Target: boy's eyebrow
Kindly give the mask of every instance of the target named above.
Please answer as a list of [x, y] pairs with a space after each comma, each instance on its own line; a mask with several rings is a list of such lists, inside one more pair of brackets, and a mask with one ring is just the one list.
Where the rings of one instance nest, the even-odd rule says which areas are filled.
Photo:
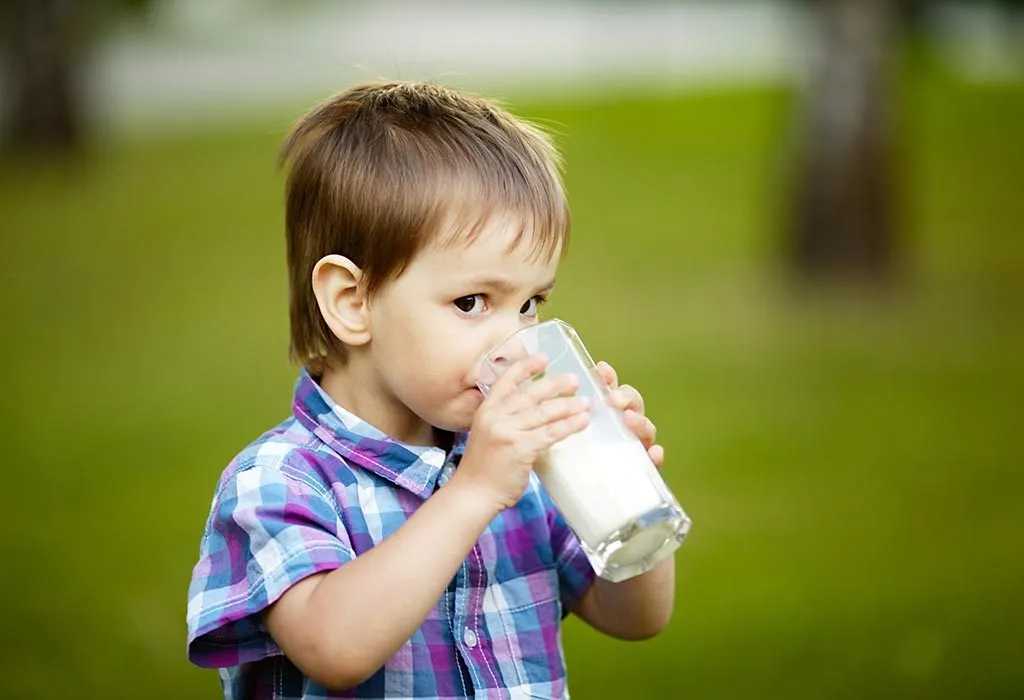
[[[518, 287], [512, 279], [501, 275], [482, 275], [466, 280], [465, 284], [473, 287], [488, 288], [495, 289], [506, 294], [514, 294]], [[538, 291], [545, 291], [553, 289], [556, 283], [555, 277], [538, 287]]]

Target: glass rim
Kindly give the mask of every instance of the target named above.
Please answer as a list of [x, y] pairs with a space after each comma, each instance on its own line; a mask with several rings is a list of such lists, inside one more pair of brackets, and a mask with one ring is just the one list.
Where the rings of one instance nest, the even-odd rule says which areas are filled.
[[[481, 356], [484, 363], [493, 364], [492, 358], [496, 352], [518, 337], [535, 332], [540, 332], [542, 327], [558, 327], [569, 343], [580, 345], [583, 344], [574, 328], [566, 322], [558, 318], [550, 318], [520, 328], [508, 335]], [[548, 357], [549, 362], [555, 359]]]

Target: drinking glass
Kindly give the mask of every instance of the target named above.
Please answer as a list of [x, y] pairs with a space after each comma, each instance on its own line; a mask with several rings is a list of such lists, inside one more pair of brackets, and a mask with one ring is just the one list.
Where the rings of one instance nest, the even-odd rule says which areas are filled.
[[554, 318], [517, 331], [484, 357], [476, 382], [484, 395], [510, 364], [534, 354], [544, 354], [550, 359], [544, 371], [526, 381], [535, 381], [545, 374], [573, 374], [580, 380], [576, 394], [590, 400], [590, 421], [587, 428], [557, 443], [536, 462], [534, 470], [573, 532], [577, 535], [597, 575], [611, 581], [622, 581], [649, 570], [679, 547], [690, 528], [690, 521], [662, 478], [639, 439], [623, 422], [622, 412], [609, 403], [610, 391], [573, 327]]

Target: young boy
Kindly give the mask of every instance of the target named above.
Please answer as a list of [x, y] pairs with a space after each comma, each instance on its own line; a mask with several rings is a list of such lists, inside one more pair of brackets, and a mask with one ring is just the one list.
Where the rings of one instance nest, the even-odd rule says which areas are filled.
[[[188, 597], [189, 658], [198, 665], [220, 668], [226, 698], [362, 698], [567, 697], [560, 620], [571, 611], [601, 631], [626, 640], [652, 637], [668, 623], [675, 591], [671, 557], [645, 575], [617, 584], [595, 578], [582, 549], [532, 472], [533, 461], [554, 443], [587, 425], [588, 411], [567, 374], [523, 383], [545, 367], [545, 358], [536, 356], [512, 365], [484, 398], [474, 385], [479, 357], [517, 329], [536, 322], [538, 306], [550, 295], [569, 234], [569, 215], [554, 148], [541, 132], [484, 100], [423, 82], [359, 85], [329, 100], [302, 119], [285, 144], [282, 158], [291, 165], [287, 183], [286, 214], [292, 358], [302, 365], [290, 418], [255, 441], [229, 465], [217, 486]], [[636, 390], [617, 385], [613, 369], [601, 363], [616, 402], [659, 466], [664, 457]]]

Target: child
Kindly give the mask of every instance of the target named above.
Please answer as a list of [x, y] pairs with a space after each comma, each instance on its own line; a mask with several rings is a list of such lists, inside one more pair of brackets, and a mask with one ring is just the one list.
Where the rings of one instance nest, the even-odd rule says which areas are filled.
[[[220, 668], [226, 698], [360, 698], [567, 697], [559, 622], [570, 611], [607, 634], [628, 640], [653, 636], [667, 624], [675, 590], [671, 557], [645, 575], [617, 584], [595, 578], [584, 553], [531, 470], [535, 459], [553, 444], [587, 425], [588, 411], [568, 374], [521, 384], [546, 366], [539, 355], [512, 365], [484, 398], [473, 382], [479, 357], [517, 329], [532, 322], [555, 285], [555, 272], [569, 236], [569, 214], [554, 149], [543, 133], [484, 100], [423, 82], [359, 85], [327, 101], [302, 119], [284, 145], [283, 158], [290, 166], [286, 202], [292, 357], [304, 367], [296, 385], [292, 416], [241, 452], [219, 479], [191, 584], [188, 609], [188, 655], [197, 665]], [[664, 456], [635, 389], [617, 386], [613, 369], [601, 363], [616, 402], [659, 466]]]

